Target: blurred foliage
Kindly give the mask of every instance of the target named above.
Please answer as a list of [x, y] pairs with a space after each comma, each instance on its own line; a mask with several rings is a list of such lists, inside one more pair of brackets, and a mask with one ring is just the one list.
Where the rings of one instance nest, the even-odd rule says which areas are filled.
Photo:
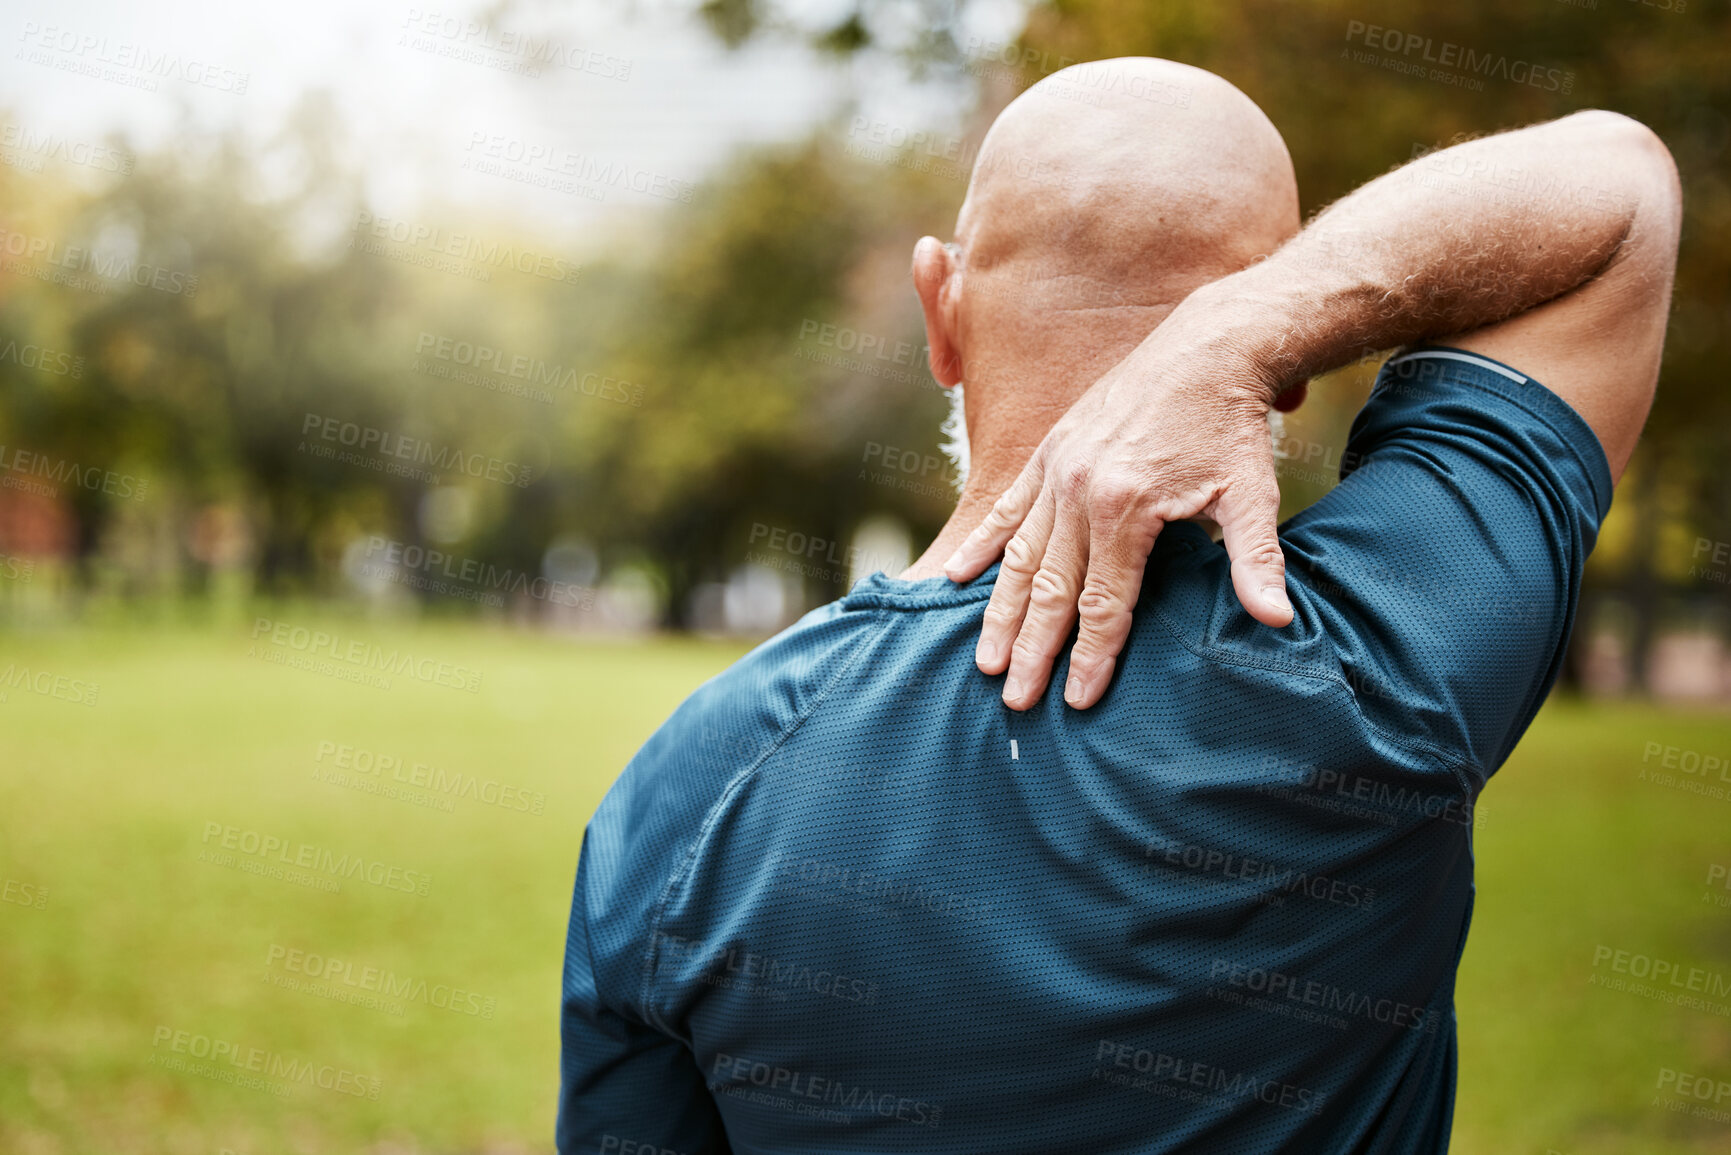
[[[0, 445], [151, 479], [142, 500], [62, 486], [72, 525], [75, 589], [198, 591], [216, 569], [240, 573], [261, 592], [343, 594], [343, 553], [374, 534], [536, 573], [550, 544], [577, 541], [598, 552], [604, 572], [635, 563], [657, 574], [677, 623], [695, 584], [723, 578], [754, 549], [754, 527], [772, 525], [842, 544], [866, 516], [891, 512], [919, 535], [934, 531], [949, 507], [941, 477], [885, 477], [862, 459], [873, 442], [934, 454], [943, 401], [923, 367], [849, 353], [814, 336], [825, 324], [922, 347], [905, 261], [916, 236], [949, 230], [963, 185], [907, 154], [851, 155], [845, 118], [818, 126], [803, 144], [744, 150], [692, 198], [597, 237], [526, 235], [520, 225], [429, 207], [423, 223], [522, 253], [557, 256], [582, 273], [556, 280], [473, 258], [429, 268], [428, 248], [373, 237], [360, 173], [342, 168], [337, 111], [315, 96], [266, 144], [185, 136], [138, 157], [129, 175], [0, 165], [0, 223], [9, 241], [0, 270]], [[1731, 542], [1731, 395], [1721, 386], [1731, 318], [1731, 3], [1689, 0], [1683, 11], [1627, 0], [1522, 5], [1247, 1], [1232, 5], [1060, 0], [1034, 8], [1021, 44], [999, 51], [962, 34], [967, 0], [859, 1], [818, 12], [769, 0], [710, 0], [692, 9], [726, 49], [777, 36], [839, 61], [888, 60], [907, 77], [979, 92], [970, 137], [1017, 91], [1071, 61], [1141, 53], [1180, 59], [1224, 74], [1266, 109], [1290, 142], [1307, 214], [1425, 148], [1591, 106], [1615, 108], [1651, 124], [1669, 144], [1683, 174], [1687, 211], [1671, 336], [1657, 405], [1588, 589], [1629, 596], [1653, 622], [1666, 595], [1722, 604], [1726, 583], [1669, 555], [1701, 539]], [[471, 494], [472, 517], [429, 535], [425, 484], [312, 455], [301, 434], [310, 413], [532, 466], [526, 488], [448, 477]], [[1355, 20], [1572, 73], [1568, 93], [1491, 78], [1476, 92], [1358, 62], [1346, 49]], [[564, 382], [548, 404], [496, 390], [514, 379], [426, 356], [425, 343], [442, 339], [494, 348]], [[71, 246], [196, 278], [196, 293], [88, 274], [67, 278], [44, 255], [16, 252], [16, 233], [63, 259]], [[82, 357], [78, 376], [23, 364], [8, 341]], [[631, 386], [612, 395], [584, 385], [605, 378]], [[840, 583], [818, 580], [807, 595], [833, 597]]]
[[[589, 542], [609, 566], [642, 561], [665, 580], [676, 617], [692, 584], [723, 577], [750, 550], [753, 525], [772, 524], [845, 544], [850, 528], [869, 513], [889, 511], [927, 532], [948, 512], [942, 488], [911, 492], [874, 484], [859, 468], [867, 442], [894, 442], [934, 452], [943, 405], [922, 364], [911, 358], [890, 381], [805, 359], [839, 352], [806, 333], [871, 309], [878, 336], [920, 348], [917, 307], [903, 285], [888, 310], [850, 296], [848, 281], [886, 245], [904, 265], [912, 240], [904, 224], [957, 191], [904, 169], [855, 162], [821, 141], [744, 155], [692, 200], [657, 217], [645, 241], [593, 254], [567, 279], [520, 274], [509, 262], [457, 261], [463, 272], [423, 267], [431, 246], [391, 241], [391, 228], [439, 228], [437, 244], [464, 236], [576, 270], [582, 238], [527, 235], [509, 225], [437, 214], [379, 229], [353, 174], [334, 168], [329, 121], [315, 100], [268, 149], [182, 138], [138, 158], [129, 177], [96, 184], [67, 173], [0, 168], [0, 226], [20, 251], [0, 272], [0, 349], [9, 341], [83, 358], [76, 378], [0, 356], [0, 444], [82, 468], [123, 469], [150, 482], [143, 500], [58, 485], [75, 519], [82, 584], [122, 553], [116, 535], [161, 543], [127, 580], [135, 587], [197, 589], [204, 575], [197, 534], [213, 511], [235, 510], [252, 544], [244, 559], [261, 593], [342, 593], [343, 550], [377, 535], [535, 574], [554, 540]], [[531, 466], [535, 480], [524, 488], [446, 475], [471, 493], [477, 513], [457, 540], [429, 540], [421, 513], [427, 484], [312, 455], [304, 424], [326, 418]], [[500, 350], [499, 364], [521, 356], [549, 404], [497, 390], [523, 381], [423, 352], [445, 338]], [[291, 195], [265, 195], [257, 174], [266, 167], [304, 174]], [[181, 292], [132, 283], [125, 269], [185, 273]], [[837, 581], [818, 581], [818, 601], [841, 592]]]

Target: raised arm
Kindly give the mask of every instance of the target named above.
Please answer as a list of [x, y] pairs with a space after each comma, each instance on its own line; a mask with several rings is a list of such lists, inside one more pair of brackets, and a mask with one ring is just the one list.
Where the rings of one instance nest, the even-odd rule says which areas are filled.
[[[1070, 705], [1086, 709], [1103, 695], [1128, 632], [1148, 553], [1165, 522], [1206, 515], [1221, 524], [1238, 598], [1255, 619], [1278, 628], [1291, 620], [1276, 526], [1279, 496], [1264, 416], [1269, 406], [1292, 408], [1310, 378], [1373, 350], [1433, 339], [1503, 360], [1544, 381], [1588, 421], [1620, 477], [1650, 406], [1663, 340], [1681, 211], [1676, 173], [1664, 145], [1643, 125], [1614, 113], [1588, 112], [1429, 154], [1368, 184], [1329, 208], [1270, 259], [1197, 290], [1062, 418], [991, 514], [944, 568], [953, 580], [969, 580], [1003, 553], [1004, 564], [987, 611], [976, 661], [987, 674], [1008, 673], [1003, 700], [1017, 710], [1038, 702], [1069, 630], [1081, 618], [1065, 694]], [[1047, 549], [1049, 541], [1084, 542], [1080, 550]]]
[[1677, 176], [1667, 149], [1648, 128], [1620, 114], [1589, 110], [1551, 123], [1471, 142], [1428, 155], [1360, 188], [1322, 214], [1269, 261], [1203, 288], [1195, 296], [1219, 315], [1236, 311], [1275, 389], [1336, 367], [1363, 353], [1423, 339], [1464, 347], [1519, 365], [1550, 386], [1588, 420], [1608, 454], [1614, 478], [1621, 475], [1645, 417], [1657, 379], [1681, 217]]

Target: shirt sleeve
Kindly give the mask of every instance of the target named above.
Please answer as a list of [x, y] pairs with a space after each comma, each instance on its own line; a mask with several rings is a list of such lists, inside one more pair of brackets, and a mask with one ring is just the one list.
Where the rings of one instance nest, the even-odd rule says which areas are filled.
[[691, 1051], [681, 1042], [654, 1029], [621, 1005], [608, 1006], [601, 994], [592, 958], [585, 891], [592, 880], [587, 837], [580, 859], [568, 933], [563, 980], [561, 1082], [556, 1138], [560, 1155], [597, 1155], [670, 1151], [686, 1155], [726, 1155], [730, 1150], [718, 1112]]
[[1429, 346], [1389, 360], [1351, 430], [1339, 487], [1288, 522], [1281, 534], [1296, 602], [1315, 617], [1367, 719], [1407, 740], [1430, 745], [1486, 778], [1508, 757], [1556, 679], [1572, 627], [1582, 572], [1611, 501], [1612, 484], [1603, 450], [1589, 426], [1567, 403], [1533, 379], [1478, 354]]

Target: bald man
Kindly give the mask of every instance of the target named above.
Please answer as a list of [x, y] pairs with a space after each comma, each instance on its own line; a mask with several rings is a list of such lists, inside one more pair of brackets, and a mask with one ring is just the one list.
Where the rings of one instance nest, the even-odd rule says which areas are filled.
[[[1461, 178], [1374, 182], [1298, 235], [1293, 172], [1277, 132], [1247, 98], [1219, 78], [1169, 62], [1124, 59], [1066, 69], [1013, 102], [985, 140], [952, 245], [920, 241], [913, 270], [939, 380], [966, 384], [971, 471], [954, 515], [922, 559], [900, 577], [873, 575], [698, 689], [636, 755], [600, 806], [583, 841], [565, 960], [559, 1150], [630, 1155], [852, 1152], [1438, 1152], [1446, 1150], [1456, 1072], [1452, 987], [1472, 901], [1472, 806], [1545, 695], [1567, 636], [1581, 568], [1611, 497], [1605, 443], [1622, 465], [1652, 390], [1640, 367], [1582, 373], [1562, 396], [1486, 354], [1511, 348], [1585, 365], [1591, 328], [1566, 302], [1585, 295], [1625, 337], [1662, 313], [1675, 239], [1675, 178], [1642, 129], [1600, 113], [1468, 145]], [[1146, 538], [1144, 594], [1124, 610], [1117, 666], [1086, 671], [1091, 710], [1065, 703], [1063, 661], [1051, 682], [978, 635], [1003, 573], [1020, 572], [1028, 616], [1060, 608], [1026, 553], [957, 584], [938, 574], [958, 544], [1008, 540], [1002, 497], [1056, 430], [1107, 459], [1115, 405], [1136, 408], [1125, 365], [1160, 375], [1139, 417], [1166, 436], [1144, 454], [1161, 469], [1119, 489], [1126, 510], [1163, 484], [1226, 527], [1225, 545], [1178, 519]], [[1264, 414], [1348, 350], [1493, 323], [1502, 330], [1396, 356], [1355, 426], [1344, 482], [1279, 536], [1295, 565], [1273, 600], [1256, 519], [1274, 484]], [[1565, 169], [1587, 198], [1552, 196]]]

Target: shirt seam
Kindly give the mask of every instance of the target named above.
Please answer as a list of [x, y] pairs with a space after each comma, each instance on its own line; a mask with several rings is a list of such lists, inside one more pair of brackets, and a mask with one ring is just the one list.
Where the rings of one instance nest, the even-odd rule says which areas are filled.
[[1391, 743], [1434, 760], [1455, 779], [1468, 799], [1473, 797], [1472, 783], [1466, 776], [1467, 761], [1443, 747], [1423, 739], [1414, 738], [1388, 730], [1373, 720], [1363, 709], [1345, 678], [1334, 672], [1301, 665], [1248, 658], [1199, 643], [1193, 643], [1158, 606], [1149, 606], [1150, 610], [1166, 631], [1189, 652], [1202, 661], [1279, 673], [1288, 673], [1329, 683], [1345, 690], [1361, 722], [1370, 730]]
[[[1541, 381], [1524, 373], [1525, 385], [1518, 385], [1498, 375], [1487, 379], [1476, 377], [1459, 366], [1464, 363], [1448, 361], [1438, 374], [1439, 379], [1496, 396], [1520, 408], [1529, 416], [1541, 422], [1575, 458], [1585, 474], [1594, 499], [1594, 507], [1601, 523], [1608, 514], [1614, 495], [1614, 484], [1611, 480], [1608, 457], [1597, 434], [1578, 411]], [[1391, 359], [1383, 368], [1428, 349], [1456, 352], [1488, 361], [1495, 359], [1450, 346], [1426, 346], [1421, 349]], [[1549, 412], [1555, 406], [1561, 406], [1580, 428], [1572, 433], [1559, 413]], [[1391, 389], [1398, 385], [1393, 376], [1380, 375], [1372, 397], [1388, 382]], [[1583, 453], [1578, 434], [1584, 431], [1596, 454]], [[1510, 366], [1502, 366], [1512, 372], [1521, 372]], [[1360, 464], [1370, 455], [1360, 454]], [[1601, 488], [1601, 478], [1608, 487]]]
[[676, 1037], [651, 1000], [661, 926], [668, 903], [715, 826], [725, 804], [749, 778], [797, 732], [852, 668], [869, 644], [881, 638], [891, 624], [886, 608], [879, 606], [872, 613], [881, 620], [881, 628], [868, 637], [862, 637], [835, 675], [815, 694], [810, 704], [798, 714], [756, 760], [731, 779], [707, 812], [698, 832], [675, 869], [656, 904], [650, 923], [649, 943], [643, 958], [643, 975], [639, 995], [643, 1017], [671, 1037]]
[[872, 589], [851, 591], [842, 598], [845, 606], [854, 609], [878, 609], [899, 612], [914, 612], [970, 605], [977, 601], [989, 599], [994, 589], [995, 577], [993, 582], [967, 584], [926, 592], [908, 590]]

